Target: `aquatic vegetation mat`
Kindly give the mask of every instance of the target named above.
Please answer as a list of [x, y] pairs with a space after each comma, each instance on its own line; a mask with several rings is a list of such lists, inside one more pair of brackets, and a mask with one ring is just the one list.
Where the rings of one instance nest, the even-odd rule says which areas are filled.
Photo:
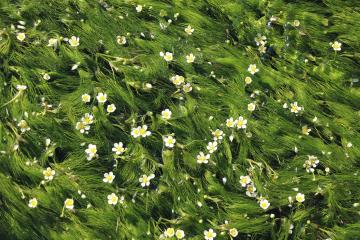
[[360, 3], [356, 0], [289, 1], [285, 0], [60, 0], [1, 0], [0, 8], [0, 239], [235, 239], [303, 239], [326, 240], [360, 239], [360, 93], [359, 89], [360, 61]]

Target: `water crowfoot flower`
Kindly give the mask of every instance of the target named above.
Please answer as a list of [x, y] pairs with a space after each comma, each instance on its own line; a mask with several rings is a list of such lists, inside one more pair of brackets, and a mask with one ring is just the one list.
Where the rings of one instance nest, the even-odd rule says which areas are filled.
[[160, 56], [163, 57], [166, 62], [169, 62], [173, 60], [173, 54], [170, 52], [166, 52], [165, 54], [162, 52], [160, 52]]
[[247, 120], [245, 119], [241, 116], [237, 119], [236, 124], [238, 129], [246, 129], [247, 125]]
[[55, 170], [54, 170], [49, 167], [45, 170], [43, 170], [44, 179], [49, 181], [53, 180], [55, 174]]
[[297, 193], [296, 197], [295, 197], [298, 202], [301, 203], [305, 201], [305, 195], [301, 193]]
[[66, 209], [68, 209], [72, 210], [74, 207], [74, 200], [72, 198], [68, 198], [64, 201], [64, 205]]
[[69, 43], [71, 47], [75, 47], [79, 46], [80, 42], [80, 41], [79, 37], [73, 36], [68, 40], [68, 44]]
[[85, 103], [89, 103], [91, 99], [90, 95], [88, 94], [83, 94], [81, 97], [82, 101]]
[[212, 153], [216, 151], [217, 149], [218, 144], [215, 140], [214, 142], [209, 142], [207, 146], [207, 148], [210, 154], [211, 153]]
[[29, 200], [28, 206], [31, 208], [36, 208], [38, 204], [38, 202], [36, 198], [33, 198]]
[[96, 157], [97, 157], [97, 149], [96, 145], [92, 144], [89, 144], [87, 149], [85, 151], [87, 155], [87, 160], [91, 160]]
[[205, 163], [203, 164], [207, 164], [209, 159], [210, 159], [210, 154], [206, 154], [206, 156], [203, 152], [199, 152], [199, 154], [197, 156], [197, 163], [201, 164]]
[[104, 175], [103, 182], [108, 183], [112, 183], [115, 177], [116, 176], [112, 173], [114, 172], [108, 172], [110, 173], [105, 173]]
[[265, 199], [261, 199], [259, 204], [262, 209], [266, 210], [270, 205], [269, 201]]
[[148, 175], [150, 176], [145, 175], [141, 175], [143, 176], [139, 178], [139, 182], [140, 182], [142, 187], [146, 187], [150, 185], [150, 181], [156, 176], [153, 174]]
[[165, 120], [169, 120], [171, 118], [172, 112], [168, 109], [166, 109], [162, 111], [161, 114], [162, 118]]
[[192, 34], [194, 31], [194, 29], [189, 25], [184, 29], [185, 31], [188, 35], [192, 35]]
[[164, 233], [164, 236], [168, 238], [172, 238], [175, 234], [175, 232], [174, 228], [167, 228]]
[[165, 146], [169, 148], [173, 148], [175, 143], [176, 143], [176, 139], [172, 136], [165, 136], [164, 138], [164, 142]]
[[214, 230], [210, 228], [209, 230], [205, 230], [204, 232], [204, 236], [205, 240], [213, 240], [216, 236], [217, 235], [215, 231], [214, 233]]
[[248, 68], [248, 72], [249, 72], [253, 75], [258, 72], [259, 72], [259, 70], [256, 65], [257, 64], [250, 64]]
[[105, 103], [107, 100], [107, 94], [105, 93], [99, 92], [101, 93], [98, 93], [97, 97], [96, 97], [99, 103]]
[[118, 198], [115, 193], [111, 193], [111, 194], [107, 196], [108, 202], [108, 204], [113, 205], [115, 206], [118, 202]]
[[120, 143], [114, 143], [114, 147], [112, 149], [113, 153], [114, 151], [116, 155], [120, 155], [124, 153], [127, 149], [128, 148], [125, 148], [122, 142], [118, 142]]

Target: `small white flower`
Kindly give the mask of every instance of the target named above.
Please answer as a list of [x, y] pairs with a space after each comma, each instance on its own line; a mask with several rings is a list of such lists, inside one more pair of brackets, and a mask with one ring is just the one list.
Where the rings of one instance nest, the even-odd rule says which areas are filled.
[[254, 111], [256, 107], [255, 103], [249, 103], [248, 106], [248, 110], [252, 112], [253, 111]]
[[111, 104], [107, 106], [107, 111], [108, 113], [112, 113], [115, 112], [116, 108], [117, 107], [113, 104]]
[[125, 36], [118, 36], [117, 35], [116, 40], [119, 45], [124, 45], [128, 42], [127, 41]]
[[209, 142], [207, 146], [207, 148], [210, 154], [211, 153], [212, 153], [216, 151], [217, 149], [218, 144], [215, 140], [214, 142]]
[[341, 43], [337, 41], [333, 42], [335, 43], [330, 43], [332, 48], [335, 50], [333, 51], [341, 51], [341, 49], [342, 43]]
[[262, 209], [266, 210], [270, 205], [269, 201], [265, 199], [261, 199], [259, 204]]
[[97, 149], [96, 145], [92, 144], [89, 144], [87, 149], [85, 151], [87, 155], [87, 160], [90, 160], [97, 156]]
[[46, 46], [52, 47], [56, 47], [57, 46], [58, 40], [55, 38], [50, 38], [48, 41], [48, 45]]
[[107, 196], [108, 202], [108, 204], [112, 205], [116, 205], [118, 201], [118, 198], [115, 193], [113, 193]]
[[85, 125], [89, 125], [93, 123], [93, 118], [94, 118], [92, 114], [87, 113], [84, 115], [85, 116], [81, 118], [81, 120]]
[[185, 236], [185, 234], [183, 230], [179, 229], [178, 229], [175, 234], [176, 238], [179, 239], [183, 239]]
[[247, 125], [245, 124], [247, 124], [247, 120], [245, 119], [241, 116], [237, 119], [237, 120], [236, 124], [238, 129], [246, 129]]
[[161, 114], [163, 119], [168, 120], [171, 118], [172, 112], [168, 109], [166, 109], [162, 111]]
[[296, 197], [295, 197], [297, 201], [301, 203], [305, 201], [305, 195], [301, 193], [297, 193]]
[[243, 186], [241, 187], [246, 187], [247, 185], [251, 183], [251, 179], [248, 175], [246, 176], [240, 176], [240, 184]]
[[90, 125], [87, 125], [83, 122], [77, 122], [76, 125], [76, 130], [79, 130], [81, 134], [82, 133], [88, 133], [86, 132], [90, 130]]
[[112, 173], [114, 172], [108, 172], [110, 173], [105, 173], [104, 175], [103, 182], [108, 183], [112, 183], [115, 177], [116, 176]]
[[191, 53], [190, 54], [186, 56], [186, 62], [189, 63], [193, 63], [196, 57]]
[[305, 124], [302, 128], [302, 133], [305, 135], [309, 135], [310, 131], [311, 133], [311, 128], [308, 128], [307, 124], [306, 126]]
[[27, 86], [25, 85], [17, 85], [16, 88], [18, 91], [23, 91], [27, 89]]
[[186, 94], [187, 93], [192, 91], [192, 87], [190, 83], [185, 83], [187, 84], [183, 85], [183, 90]]
[[144, 126], [139, 126], [135, 128], [132, 129], [131, 134], [134, 138], [141, 137], [139, 136], [143, 137], [146, 137], [151, 135], [151, 132], [149, 131], [147, 131], [147, 125], [142, 125]]
[[294, 26], [296, 27], [300, 26], [300, 21], [298, 20], [294, 20], [293, 23]]
[[71, 47], [75, 47], [79, 46], [79, 41], [80, 41], [79, 37], [73, 36], [68, 40], [68, 44], [69, 43]]
[[51, 181], [54, 177], [55, 174], [55, 170], [54, 170], [49, 167], [45, 170], [43, 170], [44, 179], [47, 180]]
[[230, 118], [226, 120], [226, 125], [228, 128], [232, 128], [236, 125], [237, 121], [234, 121], [233, 117]]
[[43, 75], [43, 79], [46, 80], [46, 81], [51, 79], [50, 75], [46, 73]]
[[69, 209], [73, 209], [74, 207], [74, 200], [71, 198], [69, 198], [65, 200], [64, 203], [65, 208]]
[[201, 164], [203, 163], [207, 164], [209, 159], [210, 159], [210, 154], [206, 154], [206, 156], [201, 150], [197, 156], [197, 163]]
[[138, 13], [140, 13], [142, 11], [143, 7], [142, 5], [137, 5], [136, 8], [135, 8]]
[[229, 230], [229, 234], [230, 236], [235, 238], [235, 236], [236, 238], [238, 234], [238, 230], [236, 228], [232, 228]]
[[188, 35], [192, 35], [192, 34], [194, 31], [194, 29], [189, 25], [184, 29], [185, 31]]
[[101, 93], [98, 93], [97, 97], [96, 97], [99, 103], [105, 103], [107, 100], [107, 94], [105, 93], [99, 92]]
[[223, 139], [224, 134], [222, 130], [218, 129], [216, 129], [216, 130], [212, 132], [213, 138], [214, 136], [214, 141], [221, 140]]
[[164, 142], [166, 147], [171, 148], [173, 148], [175, 143], [176, 143], [176, 139], [172, 136], [168, 136], [164, 137]]
[[23, 42], [25, 40], [26, 36], [26, 34], [21, 32], [22, 33], [17, 33], [16, 37], [19, 41]]
[[168, 62], [173, 60], [173, 54], [170, 52], [166, 52], [165, 54], [162, 52], [160, 52], [160, 56], [164, 58], [164, 60]]
[[174, 228], [167, 228], [164, 233], [164, 236], [168, 238], [172, 238], [175, 234], [175, 232]]
[[247, 84], [251, 84], [252, 80], [252, 78], [248, 76], [246, 77], [245, 78], [245, 83]]
[[88, 94], [83, 94], [81, 97], [82, 101], [85, 103], [89, 103], [91, 99], [90, 95]]
[[294, 113], [299, 113], [297, 112], [301, 111], [302, 107], [298, 106], [298, 104], [299, 103], [295, 102], [290, 104], [291, 106], [291, 112]]
[[36, 198], [33, 198], [29, 200], [28, 205], [30, 208], [36, 208], [38, 204], [38, 202]]
[[122, 142], [118, 142], [120, 143], [114, 143], [114, 147], [112, 149], [113, 153], [114, 151], [116, 155], [120, 155], [126, 151], [128, 149], [126, 148], [125, 148]]
[[259, 72], [259, 70], [256, 65], [257, 64], [250, 64], [248, 68], [248, 71], [253, 75], [258, 72]]
[[213, 240], [216, 236], [217, 234], [213, 231], [214, 230], [210, 228], [209, 230], [205, 230], [204, 232], [204, 236], [205, 240]]
[[143, 176], [139, 178], [139, 182], [140, 182], [142, 187], [146, 187], [150, 185], [150, 180], [151, 180], [156, 176], [153, 174], [148, 175], [150, 176], [145, 175], [141, 175]]
[[24, 133], [27, 131], [30, 131], [31, 129], [28, 124], [25, 120], [21, 120], [18, 124], [17, 126], [19, 127], [21, 132]]
[[185, 81], [185, 78], [184, 77], [179, 75], [174, 75], [176, 76], [172, 76], [170, 80], [171, 80], [173, 84], [178, 86], [182, 85]]

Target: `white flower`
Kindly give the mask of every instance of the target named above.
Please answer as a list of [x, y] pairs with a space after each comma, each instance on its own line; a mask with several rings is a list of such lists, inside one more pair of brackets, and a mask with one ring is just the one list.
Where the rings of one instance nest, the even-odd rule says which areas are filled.
[[185, 234], [183, 230], [179, 229], [178, 229], [175, 234], [176, 238], [179, 239], [183, 239], [185, 236]]
[[74, 207], [74, 200], [71, 198], [69, 198], [64, 201], [65, 208], [69, 209], [73, 209]]
[[216, 151], [217, 149], [218, 143], [214, 141], [215, 142], [210, 142], [208, 143], [207, 148], [210, 154], [211, 153], [212, 153]]
[[172, 136], [168, 136], [164, 137], [164, 142], [166, 147], [171, 148], [173, 148], [175, 143], [176, 143], [176, 139]]
[[146, 137], [151, 135], [151, 132], [149, 131], [147, 131], [147, 125], [142, 125], [144, 126], [139, 126], [135, 128], [132, 129], [131, 135], [135, 138], [142, 136], [140, 137]]
[[116, 40], [118, 44], [123, 45], [124, 45], [128, 42], [127, 41], [125, 36], [117, 36]]
[[305, 195], [301, 193], [297, 193], [296, 198], [297, 201], [301, 203], [305, 201]]
[[242, 186], [242, 187], [246, 187], [246, 185], [251, 183], [251, 179], [248, 175], [246, 176], [240, 176], [240, 182]]
[[86, 103], [90, 102], [91, 98], [89, 94], [83, 94], [81, 97], [82, 101], [85, 103]]
[[245, 78], [245, 83], [247, 84], [251, 84], [252, 80], [252, 78], [248, 76], [246, 77]]
[[231, 228], [229, 231], [229, 235], [232, 237], [237, 237], [238, 233], [238, 230], [235, 228]]
[[97, 149], [96, 145], [92, 144], [89, 144], [87, 149], [85, 151], [87, 155], [87, 160], [90, 160], [97, 156]]
[[248, 71], [253, 75], [258, 72], [259, 72], [259, 70], [256, 66], [256, 64], [250, 64], [248, 68]]
[[197, 163], [201, 164], [203, 163], [207, 164], [210, 157], [210, 154], [206, 154], [206, 156], [201, 150], [197, 156]]
[[300, 26], [300, 21], [298, 20], [294, 20], [293, 23], [294, 26], [296, 27]]
[[68, 44], [69, 43], [71, 47], [75, 47], [79, 46], [79, 40], [80, 42], [79, 37], [73, 36], [68, 40]]
[[99, 103], [105, 103], [107, 100], [107, 94], [105, 93], [99, 92], [101, 93], [98, 93], [97, 97], [96, 97]]
[[50, 38], [48, 41], [48, 45], [46, 46], [52, 47], [56, 47], [57, 45], [58, 40], [55, 38]]
[[43, 76], [43, 79], [46, 80], [46, 81], [51, 79], [50, 75], [47, 73], [46, 72]]
[[205, 230], [204, 232], [204, 236], [206, 240], [213, 240], [216, 236], [217, 234], [213, 231], [214, 230], [210, 228], [209, 230]]
[[265, 199], [261, 199], [259, 204], [262, 209], [266, 210], [270, 205], [269, 201]]
[[28, 124], [25, 120], [21, 120], [18, 124], [17, 126], [19, 127], [22, 133], [25, 133], [27, 131], [31, 130], [31, 129]]
[[295, 102], [290, 104], [291, 106], [291, 112], [294, 113], [299, 113], [297, 112], [301, 111], [302, 107], [298, 106], [298, 104], [299, 103]]
[[16, 37], [20, 42], [21, 40], [21, 42], [25, 40], [26, 36], [26, 34], [24, 33], [17, 33]]
[[143, 176], [139, 178], [139, 182], [140, 182], [142, 187], [146, 187], [150, 185], [150, 180], [154, 178], [156, 176], [153, 174], [148, 175], [150, 176], [145, 175], [141, 175]]
[[337, 41], [333, 42], [335, 43], [330, 43], [332, 48], [335, 50], [333, 51], [341, 51], [341, 49], [342, 43], [341, 43]]
[[143, 7], [142, 5], [137, 5], [136, 8], [135, 8], [138, 13], [142, 11]]
[[36, 198], [33, 198], [29, 200], [28, 205], [30, 208], [36, 208], [38, 204], [38, 202]]
[[18, 91], [23, 91], [27, 89], [27, 86], [25, 85], [17, 85], [16, 88]]
[[238, 129], [246, 129], [247, 125], [245, 124], [247, 124], [247, 120], [245, 119], [241, 116], [237, 119], [237, 120], [236, 124]]
[[118, 201], [118, 198], [115, 193], [113, 193], [107, 196], [108, 202], [108, 204], [112, 205], [116, 205]]
[[108, 113], [112, 113], [116, 110], [116, 106], [113, 104], [111, 104], [107, 106], [107, 111]]
[[248, 110], [250, 111], [254, 111], [256, 107], [255, 103], [249, 103], [248, 106]]
[[55, 170], [53, 170], [49, 167], [45, 170], [43, 170], [43, 174], [46, 181], [47, 180], [51, 181], [53, 178], [55, 174]]
[[228, 128], [232, 128], [236, 125], [237, 121], [234, 121], [233, 117], [230, 118], [226, 120], [226, 125]]
[[175, 232], [174, 228], [167, 228], [164, 233], [165, 237], [170, 238], [174, 236], [175, 234]]
[[186, 62], [189, 63], [193, 63], [195, 59], [195, 57], [191, 52], [190, 54], [186, 56]]
[[84, 116], [84, 117], [81, 118], [81, 120], [85, 125], [89, 125], [93, 123], [93, 115], [88, 113], [87, 112]]
[[83, 122], [77, 122], [76, 125], [76, 130], [78, 130], [81, 132], [79, 133], [84, 133], [90, 130], [90, 125], [87, 125]]
[[223, 139], [224, 134], [222, 130], [218, 129], [216, 129], [216, 130], [212, 132], [213, 138], [214, 136], [214, 141], [221, 140]]
[[255, 41], [257, 46], [264, 45], [266, 45], [267, 41], [266, 42], [267, 37], [265, 36], [261, 36], [263, 35], [258, 34], [256, 38], [255, 36]]
[[114, 172], [108, 172], [110, 173], [105, 173], [104, 175], [103, 182], [108, 183], [112, 183], [115, 177], [116, 176], [112, 173]]
[[174, 75], [176, 76], [172, 76], [170, 80], [171, 80], [173, 84], [178, 86], [183, 84], [185, 82], [185, 78], [184, 77], [179, 75]]
[[168, 109], [166, 109], [162, 111], [161, 114], [163, 119], [168, 120], [171, 118], [172, 112]]
[[302, 126], [302, 133], [305, 135], [309, 135], [310, 131], [311, 133], [311, 128], [307, 128], [309, 127], [307, 125], [303, 125], [305, 126]]
[[256, 192], [256, 187], [252, 184], [250, 184], [246, 186], [246, 195], [250, 197], [256, 197], [257, 193]]
[[185, 31], [188, 35], [192, 35], [192, 34], [194, 31], [194, 29], [189, 25], [184, 29]]
[[183, 90], [186, 94], [187, 93], [192, 91], [192, 87], [190, 83], [185, 83], [187, 84], [183, 85]]
[[165, 54], [162, 52], [160, 52], [160, 56], [164, 58], [164, 60], [168, 62], [173, 60], [173, 54], [170, 52], [166, 52]]
[[118, 142], [120, 143], [114, 143], [114, 147], [112, 149], [113, 153], [114, 151], [116, 155], [120, 155], [126, 151], [128, 149], [126, 148], [125, 148], [122, 142]]

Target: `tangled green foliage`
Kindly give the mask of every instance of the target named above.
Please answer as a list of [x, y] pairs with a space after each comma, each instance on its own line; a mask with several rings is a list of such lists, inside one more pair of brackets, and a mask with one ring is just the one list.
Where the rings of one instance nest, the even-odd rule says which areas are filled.
[[[218, 234], [214, 239], [360, 239], [360, 147], [360, 94], [358, 81], [360, 73], [360, 5], [358, 0], [296, 0], [76, 0], [1, 0], [0, 9], [0, 239], [162, 239], [167, 228], [183, 229], [186, 239], [204, 239], [204, 231], [211, 229]], [[206, 165], [197, 163], [197, 156], [201, 150], [207, 155], [207, 143], [213, 141], [212, 130], [221, 129], [225, 135]], [[75, 127], [86, 112], [95, 116], [87, 135]], [[256, 189], [257, 196], [247, 196], [246, 189], [239, 182], [241, 176], [249, 176]], [[246, 129], [227, 128], [226, 119], [240, 117], [248, 120]], [[193, 91], [185, 91], [168, 80], [175, 74], [183, 76]], [[133, 127], [147, 125], [151, 135], [143, 138], [134, 138], [131, 134]], [[120, 157], [112, 152], [113, 144], [121, 141], [127, 149]], [[87, 160], [87, 144], [96, 144], [98, 157]], [[138, 179], [143, 175], [155, 174], [148, 187], [142, 187]], [[173, 148], [165, 147], [163, 138], [172, 133], [177, 142]], [[319, 161], [310, 172], [303, 164], [314, 155]], [[49, 167], [56, 172], [52, 180], [44, 179], [43, 171]], [[120, 199], [116, 205], [108, 204], [107, 196], [114, 192]], [[112, 183], [103, 182], [104, 174], [111, 171], [116, 175]], [[65, 39], [74, 36], [79, 37], [79, 45], [73, 48]], [[95, 97], [101, 92], [107, 94], [108, 102], [99, 104]], [[173, 61], [166, 62], [159, 52], [173, 52]], [[247, 71], [250, 64], [255, 64], [260, 71], [253, 75]], [[74, 199], [74, 209], [68, 209], [64, 204], [65, 199]], [[173, 115], [165, 121], [160, 114], [169, 108]], [[267, 199], [271, 206], [265, 209], [259, 206], [260, 199]], [[115, 112], [107, 114], [106, 107], [111, 103], [117, 107]], [[187, 63], [185, 56], [191, 53], [196, 57], [194, 63]], [[81, 96], [87, 92], [91, 97], [90, 103], [84, 103]], [[342, 43], [340, 51], [334, 51], [332, 45], [335, 41]], [[296, 201], [297, 192], [305, 195], [305, 202]], [[293, 113], [290, 108], [296, 101], [301, 109]], [[39, 202], [35, 208], [29, 207], [29, 201], [34, 198]], [[116, 36], [125, 36], [126, 44], [119, 44]], [[189, 25], [195, 30], [190, 36], [184, 29]], [[228, 231], [237, 228], [238, 236], [232, 237]], [[51, 38], [56, 39], [56, 46], [47, 46]], [[255, 103], [255, 111], [247, 110], [250, 103]], [[244, 81], [246, 77], [252, 77], [250, 85]], [[259, 36], [266, 36], [258, 46]], [[27, 86], [25, 90], [18, 89], [20, 85]]]

